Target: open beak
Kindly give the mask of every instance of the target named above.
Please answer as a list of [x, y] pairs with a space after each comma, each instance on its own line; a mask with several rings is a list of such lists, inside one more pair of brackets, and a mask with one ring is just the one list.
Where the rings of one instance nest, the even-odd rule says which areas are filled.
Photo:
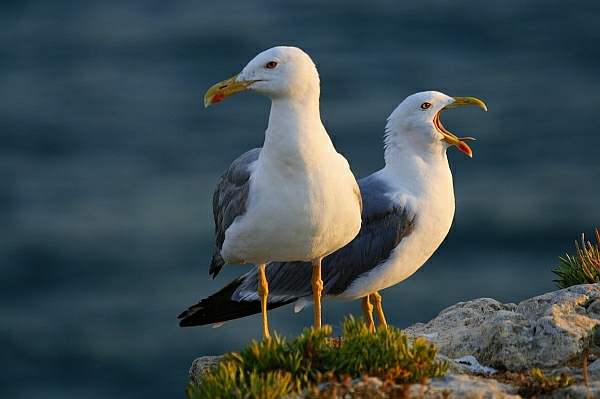
[[475, 140], [476, 139], [469, 137], [459, 138], [450, 132], [441, 124], [440, 117], [440, 113], [444, 110], [455, 107], [472, 105], [480, 107], [487, 111], [486, 105], [479, 99], [472, 97], [452, 97], [456, 101], [442, 108], [435, 116], [433, 121], [436, 128], [444, 137], [443, 140], [456, 147], [461, 151], [471, 157], [472, 157], [472, 152], [469, 146], [464, 141]]
[[236, 81], [239, 75], [236, 75], [228, 79], [218, 83], [212, 86], [206, 93], [204, 99], [204, 104], [205, 108], [213, 104], [221, 101], [225, 98], [232, 95], [242, 91], [246, 90], [248, 86], [255, 81]]

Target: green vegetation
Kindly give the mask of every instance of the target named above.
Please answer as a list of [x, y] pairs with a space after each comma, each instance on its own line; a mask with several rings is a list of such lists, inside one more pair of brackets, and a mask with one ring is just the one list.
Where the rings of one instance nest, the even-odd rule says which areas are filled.
[[[496, 373], [488, 376], [500, 383], [510, 385], [516, 388], [518, 395], [525, 399], [534, 398], [550, 398], [555, 391], [568, 387], [575, 384], [576, 380], [565, 371], [559, 375], [546, 375], [540, 368], [536, 368], [523, 373], [507, 371]], [[556, 396], [560, 397], [565, 397], [565, 394]], [[551, 370], [546, 371], [551, 373]]]
[[391, 326], [371, 334], [360, 317], [357, 321], [351, 315], [342, 325], [344, 338], [328, 338], [332, 330], [329, 325], [319, 330], [305, 329], [302, 335], [289, 342], [275, 334], [274, 339], [255, 342], [240, 351], [227, 354], [215, 369], [201, 377], [200, 390], [191, 382], [186, 391], [189, 399], [214, 398], [250, 398], [267, 399], [297, 394], [305, 390], [314, 392], [320, 382], [344, 381], [366, 375], [378, 377], [385, 381], [400, 384], [422, 382], [428, 378], [443, 376], [449, 366], [448, 362], [435, 361], [437, 349], [422, 338], [416, 338], [409, 347], [407, 336]]
[[559, 376], [551, 377], [546, 376], [539, 368], [531, 370], [531, 379], [524, 380], [522, 385], [519, 389], [518, 393], [524, 397], [528, 398], [537, 397], [544, 394], [549, 394], [558, 389], [565, 388], [574, 384], [575, 380], [567, 373], [563, 373]]
[[345, 339], [340, 347], [336, 352], [332, 352], [331, 361], [331, 368], [338, 375], [349, 375], [355, 377], [366, 375], [378, 377], [384, 380], [389, 380], [399, 383], [406, 383], [419, 382], [430, 377], [443, 376], [449, 365], [444, 362], [433, 362], [438, 350], [421, 337], [415, 338], [412, 342], [412, 347], [409, 347], [408, 337], [399, 330], [393, 328], [381, 329], [375, 333], [370, 333], [361, 317], [357, 323], [351, 316], [343, 325], [343, 332]]
[[565, 258], [559, 257], [561, 264], [557, 269], [551, 271], [560, 277], [560, 279], [554, 280], [559, 288], [566, 288], [575, 285], [581, 284], [596, 283], [600, 281], [600, 253], [599, 249], [600, 241], [600, 235], [598, 229], [595, 230], [598, 245], [593, 245], [589, 242], [585, 242], [584, 234], [582, 234], [581, 243], [581, 248], [575, 240], [576, 255], [571, 257], [568, 253]]

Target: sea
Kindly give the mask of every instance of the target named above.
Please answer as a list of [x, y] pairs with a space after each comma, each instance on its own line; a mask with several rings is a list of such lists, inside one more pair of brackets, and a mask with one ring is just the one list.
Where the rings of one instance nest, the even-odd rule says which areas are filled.
[[[441, 116], [445, 127], [458, 136], [472, 136], [473, 159], [451, 147], [448, 152], [455, 185], [456, 211], [452, 229], [434, 256], [409, 279], [381, 292], [388, 322], [399, 328], [430, 320], [448, 306], [485, 296], [510, 304], [556, 289], [558, 257], [575, 253], [575, 240], [594, 240], [594, 230], [600, 226], [600, 3], [594, 1], [442, 0], [403, 1], [269, 0], [174, 1], [138, 0], [61, 1], [11, 0], [0, 3], [0, 398], [184, 398], [190, 364], [196, 357], [238, 350], [262, 336], [259, 315], [228, 322], [220, 327], [179, 328], [177, 314], [251, 269], [252, 265], [228, 265], [214, 281], [207, 272], [214, 244], [212, 193], [220, 175], [238, 155], [263, 143], [270, 100], [254, 93], [241, 93], [205, 109], [202, 96], [210, 86], [239, 72], [257, 53], [277, 45], [299, 46], [313, 58], [321, 76], [321, 117], [338, 151], [346, 157], [358, 179], [383, 167], [383, 134], [387, 117], [404, 98], [418, 91], [437, 90], [452, 96], [474, 96], [486, 102], [489, 112], [471, 106], [447, 111]], [[312, 323], [312, 307], [295, 314], [291, 305], [270, 312], [271, 328], [284, 337], [296, 336]], [[359, 301], [342, 303], [325, 301], [322, 319], [338, 333], [345, 316], [361, 314]]]

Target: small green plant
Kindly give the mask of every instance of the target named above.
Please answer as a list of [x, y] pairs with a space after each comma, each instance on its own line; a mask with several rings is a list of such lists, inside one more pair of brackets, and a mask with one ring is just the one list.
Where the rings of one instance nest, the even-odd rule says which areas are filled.
[[233, 352], [226, 354], [214, 371], [201, 376], [201, 387], [198, 398], [255, 398], [264, 399], [280, 397], [289, 393], [298, 393], [315, 383], [323, 365], [322, 360], [331, 349], [331, 341], [325, 338], [333, 331], [329, 325], [319, 330], [305, 329], [303, 334], [295, 340], [289, 343], [283, 338], [276, 334], [271, 340], [256, 341], [239, 352]]
[[400, 384], [420, 382], [429, 378], [439, 377], [444, 375], [449, 366], [449, 362], [434, 362], [438, 350], [431, 344], [421, 337], [415, 338], [412, 343], [412, 347], [409, 346], [408, 337], [399, 330], [391, 327], [371, 333], [361, 319], [357, 323], [351, 315], [343, 323], [344, 344], [333, 355], [331, 361], [331, 368], [339, 375], [346, 375], [357, 376], [366, 375], [378, 377], [384, 380], [390, 380]]
[[371, 333], [361, 319], [355, 320], [351, 315], [342, 325], [344, 338], [328, 338], [332, 331], [329, 325], [319, 330], [307, 329], [297, 338], [289, 342], [275, 334], [273, 339], [254, 342], [240, 351], [227, 354], [216, 368], [200, 377], [200, 390], [192, 382], [185, 391], [189, 399], [220, 398], [249, 398], [268, 399], [301, 393], [304, 390], [314, 389], [320, 382], [359, 377], [363, 375], [376, 376], [386, 381], [401, 383], [422, 382], [428, 378], [442, 376], [450, 365], [446, 362], [435, 361], [436, 348], [421, 338], [415, 339], [410, 348], [407, 336], [390, 326], [375, 333]]
[[593, 246], [589, 241], [585, 242], [584, 234], [582, 234], [581, 243], [581, 248], [575, 240], [576, 256], [571, 256], [566, 253], [566, 258], [559, 257], [561, 264], [557, 269], [551, 271], [560, 277], [560, 279], [554, 280], [559, 288], [566, 288], [574, 285], [590, 283], [596, 283], [600, 281], [600, 252], [599, 248], [600, 242], [600, 234], [597, 228], [595, 231], [598, 244]]
[[546, 376], [539, 368], [531, 370], [531, 379], [524, 379], [518, 393], [525, 398], [537, 397], [544, 394], [548, 394], [558, 389], [565, 388], [574, 384], [575, 380], [567, 373], [563, 373], [559, 376], [551, 377]]

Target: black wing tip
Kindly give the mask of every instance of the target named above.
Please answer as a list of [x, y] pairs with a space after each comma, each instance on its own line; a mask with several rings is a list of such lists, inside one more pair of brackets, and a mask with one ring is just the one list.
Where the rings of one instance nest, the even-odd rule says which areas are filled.
[[222, 268], [222, 266], [218, 266], [212, 267], [212, 264], [211, 267], [209, 269], [209, 275], [213, 278], [211, 279], [215, 279], [220, 272]]
[[206, 298], [197, 304], [190, 307], [177, 316], [179, 320], [180, 318], [179, 325], [181, 327], [189, 327], [199, 325], [204, 325], [209, 323], [203, 323], [202, 318], [207, 313], [202, 311], [205, 307], [203, 304], [206, 300], [211, 298]]
[[199, 302], [199, 304], [192, 306], [178, 315], [177, 319], [183, 319], [188, 318], [188, 317], [193, 315], [203, 308], [198, 306], [201, 304]]
[[179, 326], [182, 327], [187, 327], [200, 326], [205, 324], [202, 324], [194, 323], [193, 318], [186, 317], [179, 321]]
[[[185, 327], [198, 326], [223, 322], [242, 317], [255, 313], [248, 313], [246, 303], [235, 301], [231, 299], [234, 293], [244, 280], [245, 276], [234, 280], [217, 292], [208, 297], [203, 299], [195, 305], [191, 306], [180, 314], [177, 319], [181, 319], [179, 323], [180, 327]], [[260, 313], [260, 302], [258, 308]]]
[[209, 275], [211, 275], [213, 279], [217, 276], [225, 264], [225, 262], [220, 253], [220, 250], [217, 248], [215, 248], [211, 261], [209, 268]]
[[[179, 315], [179, 327], [188, 327], [201, 326], [211, 324], [221, 323], [261, 313], [261, 306], [260, 301], [252, 302], [241, 301], [241, 302], [231, 300], [218, 309], [212, 308], [213, 309], [200, 308], [196, 311], [186, 311]], [[288, 300], [281, 302], [267, 304], [267, 310], [275, 309], [293, 302], [295, 300]], [[203, 309], [206, 311], [201, 311]]]
[[[231, 299], [235, 291], [244, 281], [247, 275], [245, 275], [231, 282], [216, 293], [202, 300], [195, 305], [191, 306], [178, 316], [180, 327], [189, 327], [220, 323], [252, 315], [261, 313], [261, 305], [260, 301], [238, 301]], [[298, 298], [291, 298], [280, 302], [270, 303], [266, 304], [268, 310], [274, 309], [288, 304], [293, 302]]]

